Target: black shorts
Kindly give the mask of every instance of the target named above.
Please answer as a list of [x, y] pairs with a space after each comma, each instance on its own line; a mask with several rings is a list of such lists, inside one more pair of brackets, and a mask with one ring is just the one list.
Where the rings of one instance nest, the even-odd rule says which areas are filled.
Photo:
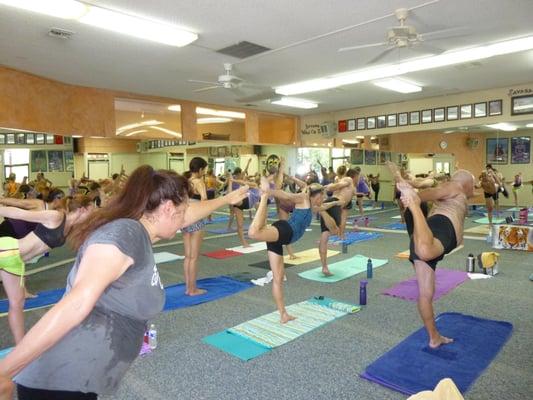
[[97, 400], [97, 393], [87, 393], [66, 391], [56, 390], [50, 390], [36, 389], [30, 388], [17, 384], [17, 395], [19, 400], [47, 400], [51, 399], [62, 400]]
[[287, 221], [283, 220], [278, 220], [271, 225], [278, 230], [279, 237], [277, 241], [273, 242], [267, 242], [267, 250], [273, 252], [278, 255], [283, 256], [283, 245], [290, 244], [293, 235], [293, 231], [290, 225]]
[[[340, 226], [341, 218], [341, 207], [338, 205], [332, 207], [325, 211], [334, 219], [337, 226]], [[321, 215], [320, 220], [321, 228], [321, 232], [329, 231]], [[338, 201], [337, 197], [332, 197], [325, 200], [324, 203], [330, 203], [328, 202]]]
[[499, 195], [498, 197], [498, 192], [497, 192], [493, 194], [489, 194], [491, 193], [484, 192], [484, 197], [485, 199], [492, 198], [494, 201], [498, 201]]
[[235, 205], [233, 206], [241, 210], [246, 210], [250, 209], [249, 203], [249, 199], [247, 196], [241, 203], [240, 205]]
[[353, 207], [353, 200], [349, 200], [351, 201], [346, 205], [342, 208], [346, 210], [351, 210]]
[[[454, 250], [457, 246], [457, 240], [454, 226], [448, 217], [440, 214], [435, 214], [427, 219], [427, 223], [434, 237], [440, 241], [445, 251], [439, 256], [431, 260], [425, 262], [434, 270], [436, 269], [437, 263], [443, 259], [445, 255]], [[413, 264], [415, 260], [420, 260], [415, 251], [414, 242], [412, 238], [413, 228], [413, 221], [412, 214], [408, 208], [405, 213], [405, 219], [410, 239], [410, 255], [409, 259]], [[427, 215], [427, 211], [423, 209], [424, 215]]]
[[208, 190], [206, 191], [207, 197], [207, 199], [210, 200], [215, 198], [216, 191], [214, 190]]
[[399, 200], [401, 197], [401, 192], [397, 190], [395, 190], [395, 199]]

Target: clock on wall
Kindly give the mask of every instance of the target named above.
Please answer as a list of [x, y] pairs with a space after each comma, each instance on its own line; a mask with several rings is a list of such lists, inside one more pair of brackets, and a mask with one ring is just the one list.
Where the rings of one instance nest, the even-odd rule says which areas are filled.
[[448, 147], [448, 143], [446, 141], [442, 140], [441, 142], [440, 140], [439, 147], [444, 150]]

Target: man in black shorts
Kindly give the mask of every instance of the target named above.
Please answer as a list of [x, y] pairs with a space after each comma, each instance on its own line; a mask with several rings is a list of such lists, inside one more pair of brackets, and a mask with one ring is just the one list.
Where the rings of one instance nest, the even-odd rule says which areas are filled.
[[330, 197], [323, 202], [328, 203], [337, 202], [338, 204], [326, 210], [327, 213], [331, 216], [335, 223], [331, 225], [331, 221], [325, 221], [323, 217], [320, 217], [321, 233], [319, 244], [319, 251], [322, 267], [322, 273], [326, 276], [332, 276], [333, 274], [329, 270], [327, 262], [327, 245], [330, 234], [338, 235], [339, 227], [341, 222], [342, 206], [345, 203], [334, 197]]

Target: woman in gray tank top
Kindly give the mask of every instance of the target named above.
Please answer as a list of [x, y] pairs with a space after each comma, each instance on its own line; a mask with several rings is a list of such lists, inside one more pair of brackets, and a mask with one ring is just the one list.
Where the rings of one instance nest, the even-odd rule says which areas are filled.
[[147, 322], [162, 310], [164, 303], [164, 292], [152, 252], [152, 244], [161, 239], [173, 238], [178, 229], [206, 217], [220, 207], [238, 203], [247, 195], [247, 186], [221, 198], [188, 204], [186, 179], [172, 171], [156, 170], [146, 165], [138, 168], [132, 173], [123, 190], [105, 207], [94, 212], [89, 222], [75, 228], [70, 237], [71, 244], [78, 250], [76, 261], [67, 279], [66, 294], [24, 337], [8, 356], [0, 361], [0, 398], [8, 398], [13, 388], [11, 377], [16, 381], [19, 400], [60, 399], [95, 399], [98, 395], [112, 394], [139, 352]]

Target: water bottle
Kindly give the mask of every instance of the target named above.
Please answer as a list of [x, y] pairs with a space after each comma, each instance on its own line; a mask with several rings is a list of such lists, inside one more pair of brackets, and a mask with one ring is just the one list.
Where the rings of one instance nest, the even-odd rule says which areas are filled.
[[44, 257], [49, 257], [49, 252], [45, 252], [44, 255]]
[[383, 201], [381, 204], [381, 209], [383, 210], [385, 208], [384, 203]]
[[154, 350], [155, 349], [157, 348], [157, 332], [154, 324], [151, 324], [148, 333], [148, 342], [150, 349]]
[[149, 342], [149, 337], [147, 329], [144, 334], [143, 342], [147, 344], [148, 346]]
[[467, 267], [467, 271], [468, 273], [472, 273], [475, 272], [475, 259], [473, 254], [471, 253], [470, 253], [467, 258], [466, 267]]
[[367, 217], [365, 217], [364, 223], [365, 227], [368, 227], [369, 225], [369, 218]]
[[488, 244], [492, 244], [492, 230], [489, 230], [489, 232], [487, 236], [486, 237], [486, 241]]
[[369, 258], [367, 262], [367, 279], [372, 279], [373, 275], [373, 269], [372, 260]]
[[367, 297], [366, 288], [368, 281], [366, 280], [362, 280], [360, 281], [359, 296], [359, 304], [362, 305], [366, 305], [367, 303]]

